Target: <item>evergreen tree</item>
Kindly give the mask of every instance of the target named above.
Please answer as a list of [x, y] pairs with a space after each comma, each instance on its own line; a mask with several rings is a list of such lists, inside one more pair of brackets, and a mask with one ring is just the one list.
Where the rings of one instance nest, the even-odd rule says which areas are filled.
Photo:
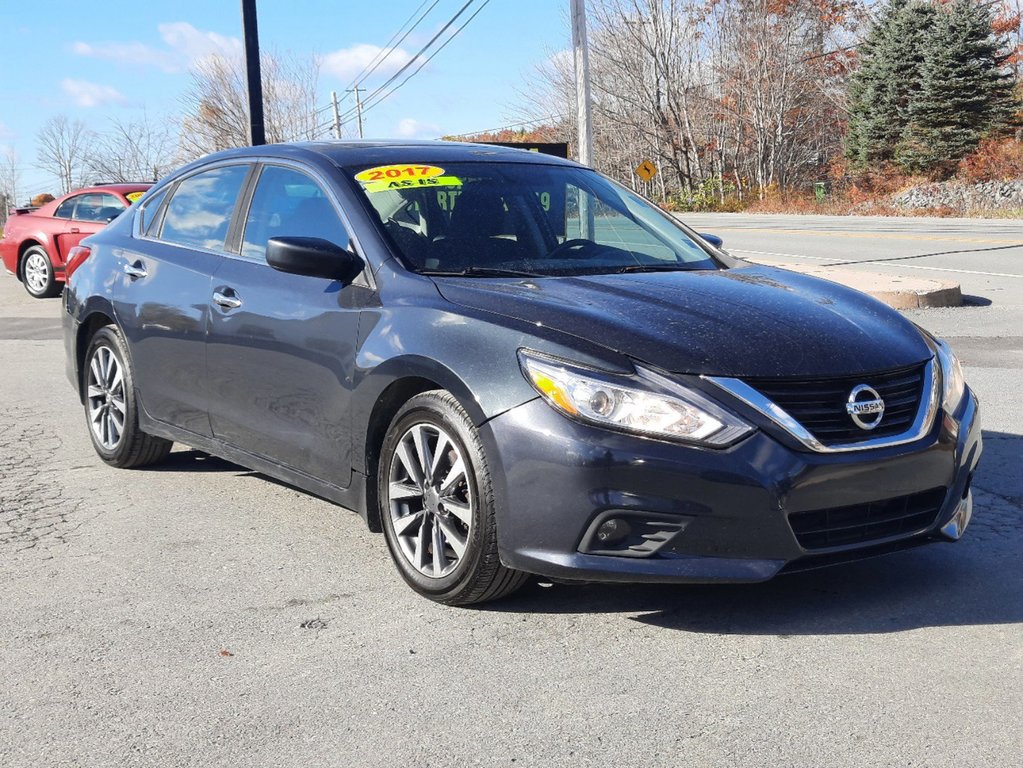
[[890, 0], [860, 48], [861, 66], [851, 79], [849, 88], [850, 104], [849, 130], [846, 143], [846, 156], [859, 166], [894, 160], [896, 147], [903, 137], [911, 116], [911, 105], [922, 88], [922, 64], [936, 13], [931, 3], [914, 0]]
[[1002, 68], [1006, 59], [1004, 42], [993, 36], [990, 7], [974, 0], [957, 0], [940, 12], [926, 46], [919, 91], [911, 101], [901, 140], [896, 150], [896, 160], [905, 169], [913, 172], [938, 170], [947, 173], [988, 134], [1002, 132], [1010, 126], [1017, 105], [1013, 97], [1011, 75]]

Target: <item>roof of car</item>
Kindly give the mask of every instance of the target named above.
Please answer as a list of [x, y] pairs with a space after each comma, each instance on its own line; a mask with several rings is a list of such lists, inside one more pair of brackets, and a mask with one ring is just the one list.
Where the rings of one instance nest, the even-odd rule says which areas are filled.
[[96, 192], [113, 191], [123, 194], [135, 191], [146, 190], [154, 185], [152, 182], [139, 182], [135, 183], [121, 183], [99, 184], [82, 187], [74, 190], [61, 198], [65, 198], [72, 195], [77, 195], [85, 193]]
[[241, 148], [219, 153], [214, 157], [262, 155], [293, 155], [308, 152], [319, 154], [341, 167], [371, 164], [383, 164], [417, 162], [509, 162], [577, 166], [573, 162], [553, 156], [516, 148], [451, 141], [428, 140], [327, 140], [268, 145]]

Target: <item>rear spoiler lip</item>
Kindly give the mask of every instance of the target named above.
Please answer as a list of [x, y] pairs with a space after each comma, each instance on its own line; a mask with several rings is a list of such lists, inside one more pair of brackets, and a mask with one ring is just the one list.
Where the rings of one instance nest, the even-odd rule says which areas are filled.
[[34, 211], [38, 210], [38, 207], [16, 207], [10, 209], [10, 213], [16, 215], [21, 215], [30, 213]]

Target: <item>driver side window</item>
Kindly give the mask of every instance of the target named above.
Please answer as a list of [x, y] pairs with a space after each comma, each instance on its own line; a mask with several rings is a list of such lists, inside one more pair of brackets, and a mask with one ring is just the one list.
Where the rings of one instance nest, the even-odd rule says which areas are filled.
[[247, 216], [241, 254], [248, 259], [264, 261], [268, 239], [275, 237], [313, 237], [326, 240], [342, 248], [349, 248], [349, 237], [331, 201], [312, 178], [302, 172], [278, 166], [265, 166], [260, 174]]

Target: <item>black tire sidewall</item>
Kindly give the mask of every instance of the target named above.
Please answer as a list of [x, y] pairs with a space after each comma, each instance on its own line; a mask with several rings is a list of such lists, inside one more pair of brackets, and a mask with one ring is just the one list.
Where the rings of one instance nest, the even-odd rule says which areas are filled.
[[[139, 435], [135, 397], [133, 373], [127, 353], [126, 346], [119, 332], [112, 326], [105, 326], [95, 333], [90, 342], [85, 356], [81, 374], [84, 411], [89, 436], [97, 453], [105, 462], [117, 465], [122, 462], [132, 449], [132, 443]], [[124, 427], [120, 441], [115, 449], [109, 450], [99, 443], [93, 430], [88, 407], [87, 386], [90, 363], [97, 349], [103, 346], [109, 348], [115, 355], [122, 371], [125, 411]]]
[[[33, 246], [26, 250], [22, 258], [21, 277], [24, 288], [33, 298], [45, 298], [52, 297], [55, 292], [56, 284], [55, 273], [52, 261], [46, 250], [40, 246]], [[42, 291], [37, 293], [31, 290], [25, 276], [25, 264], [33, 253], [38, 253], [44, 260], [47, 266], [48, 274], [48, 280]]]
[[[392, 558], [404, 579], [418, 592], [436, 598], [450, 597], [472, 588], [472, 581], [484, 549], [482, 541], [493, 521], [493, 493], [483, 493], [483, 487], [489, 488], [489, 482], [481, 482], [480, 473], [489, 471], [477, 436], [465, 411], [451, 407], [441, 392], [428, 392], [413, 398], [399, 411], [388, 430], [382, 446], [377, 474], [379, 509], [382, 526]], [[440, 578], [427, 577], [419, 572], [404, 556], [394, 534], [387, 498], [387, 488], [391, 464], [398, 441], [410, 427], [421, 423], [430, 424], [444, 429], [456, 442], [466, 465], [466, 476], [474, 500], [472, 526], [464, 554], [452, 573]]]

